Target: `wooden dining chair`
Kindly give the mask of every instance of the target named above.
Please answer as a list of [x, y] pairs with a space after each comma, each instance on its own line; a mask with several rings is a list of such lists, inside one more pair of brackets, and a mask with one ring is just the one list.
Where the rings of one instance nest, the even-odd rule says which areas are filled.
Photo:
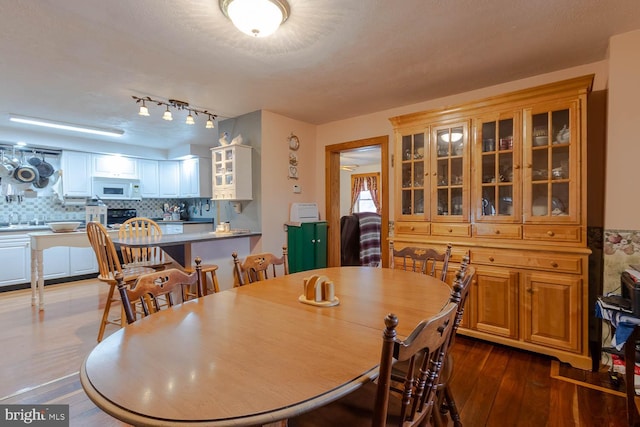
[[[439, 277], [441, 281], [446, 281], [452, 245], [448, 244], [444, 252], [440, 253], [436, 250], [432, 248], [414, 247], [406, 247], [399, 250], [395, 250], [393, 241], [389, 241], [390, 253], [390, 268], [401, 268], [408, 271], [412, 271], [430, 275], [436, 277], [437, 270], [441, 271]], [[396, 265], [396, 258], [402, 258], [402, 265]]]
[[235, 279], [234, 287], [240, 286], [257, 281], [264, 280], [277, 275], [276, 266], [282, 266], [282, 274], [289, 275], [287, 245], [282, 246], [283, 255], [278, 257], [271, 253], [263, 253], [248, 255], [243, 261], [239, 261], [237, 252], [232, 253], [234, 265], [234, 273]]
[[143, 316], [148, 316], [161, 310], [164, 305], [159, 302], [159, 297], [164, 297], [167, 302], [166, 306], [173, 306], [175, 303], [175, 295], [178, 290], [181, 293], [183, 285], [194, 285], [198, 290], [198, 295], [203, 297], [203, 290], [200, 278], [201, 273], [200, 258], [196, 258], [196, 268], [194, 272], [189, 274], [175, 268], [157, 271], [139, 276], [131, 286], [125, 283], [123, 275], [118, 273], [116, 277], [118, 289], [128, 324], [135, 322], [138, 317], [132, 308], [133, 303], [139, 303], [142, 308]]
[[133, 283], [140, 275], [153, 272], [153, 268], [141, 266], [122, 266], [113, 242], [110, 237], [106, 229], [102, 224], [95, 222], [89, 222], [87, 225], [87, 235], [96, 256], [99, 270], [98, 280], [109, 284], [109, 290], [100, 325], [97, 338], [98, 343], [102, 340], [105, 330], [107, 324], [113, 324], [123, 326], [125, 321], [124, 314], [124, 307], [121, 308], [121, 314], [119, 319], [110, 319], [110, 311], [113, 303], [120, 300], [114, 295], [117, 284], [116, 275], [121, 274], [123, 283], [128, 284]]
[[[159, 247], [154, 247], [134, 248], [125, 246], [120, 246], [123, 262], [126, 264], [132, 264], [148, 266], [158, 270], [164, 269], [166, 265], [171, 262], [166, 260], [165, 252]], [[118, 235], [119, 239], [128, 238], [161, 236], [162, 232], [160, 226], [154, 221], [148, 218], [138, 217], [128, 219], [123, 223], [118, 230]]]
[[[438, 387], [436, 408], [440, 411], [434, 415], [435, 424], [445, 426], [446, 424], [440, 416], [449, 413], [455, 427], [462, 427], [462, 423], [453, 395], [449, 386], [449, 381], [453, 374], [454, 363], [451, 351], [447, 351], [447, 355]], [[463, 258], [455, 278], [452, 289], [451, 301], [457, 304], [456, 316], [451, 339], [448, 344], [450, 349], [453, 345], [455, 340], [455, 336], [459, 326], [461, 324], [469, 291], [475, 275], [475, 267], [469, 265], [470, 259], [468, 252]]]
[[[346, 426], [350, 427], [395, 425], [404, 427], [429, 424], [436, 397], [436, 387], [455, 321], [457, 304], [449, 302], [440, 313], [430, 319], [420, 322], [407, 338], [402, 340], [397, 337], [396, 329], [399, 320], [393, 313], [386, 316], [378, 378], [375, 383], [367, 383], [357, 390], [323, 407], [288, 420], [288, 426], [293, 427]], [[408, 368], [402, 390], [401, 396], [391, 393], [391, 371], [394, 360], [407, 363]]]

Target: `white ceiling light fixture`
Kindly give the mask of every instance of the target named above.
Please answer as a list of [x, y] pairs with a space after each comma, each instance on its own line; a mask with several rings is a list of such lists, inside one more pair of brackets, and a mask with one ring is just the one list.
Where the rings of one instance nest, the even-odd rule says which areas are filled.
[[[212, 129], [215, 127], [214, 122], [217, 116], [209, 111], [193, 107], [187, 102], [176, 100], [175, 99], [161, 100], [153, 99], [149, 97], [143, 97], [131, 96], [137, 103], [141, 103], [140, 109], [138, 114], [144, 116], [150, 116], [149, 111], [146, 106], [146, 102], [157, 104], [159, 106], [165, 106], [166, 108], [162, 116], [163, 119], [169, 121], [173, 120], [171, 108], [178, 110], [184, 110], [188, 112], [185, 122], [186, 124], [191, 125], [195, 124], [194, 116], [201, 114], [208, 117], [205, 128]], [[142, 114], [144, 110], [146, 114]]]
[[442, 139], [445, 142], [449, 142], [451, 139], [451, 142], [457, 142], [462, 139], [464, 133], [460, 132], [453, 131], [449, 136], [449, 133], [445, 133], [440, 135]]
[[124, 131], [119, 129], [111, 129], [94, 127], [50, 120], [10, 114], [8, 119], [13, 122], [30, 125], [57, 129], [105, 136], [120, 137], [124, 134]]
[[274, 33], [279, 27], [283, 23], [287, 20], [290, 14], [290, 7], [286, 0], [219, 0], [219, 6], [222, 11], [240, 31], [250, 36], [257, 37], [266, 37]]

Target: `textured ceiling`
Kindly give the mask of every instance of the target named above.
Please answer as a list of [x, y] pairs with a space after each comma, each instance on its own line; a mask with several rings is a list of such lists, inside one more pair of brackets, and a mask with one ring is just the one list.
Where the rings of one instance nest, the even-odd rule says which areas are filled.
[[640, 0], [555, 0], [541, 1], [499, 0], [357, 0], [290, 0], [291, 17], [271, 38], [253, 39], [237, 31], [219, 10], [218, 0], [13, 0], [0, 3], [0, 140], [10, 141], [24, 136], [22, 126], [7, 122], [10, 113], [125, 130], [122, 143], [165, 150], [185, 143], [207, 145], [216, 141], [204, 127], [205, 118], [197, 116], [195, 126], [184, 125], [182, 114], [170, 123], [160, 119], [162, 108], [150, 105], [151, 117], [139, 117], [131, 95], [182, 100], [229, 118], [263, 109], [316, 125], [606, 59], [609, 36], [640, 28]]

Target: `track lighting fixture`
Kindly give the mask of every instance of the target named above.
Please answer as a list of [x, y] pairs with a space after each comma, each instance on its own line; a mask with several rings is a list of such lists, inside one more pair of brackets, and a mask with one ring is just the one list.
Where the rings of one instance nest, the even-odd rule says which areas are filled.
[[195, 108], [189, 106], [189, 103], [182, 101], [171, 99], [166, 101], [153, 99], [149, 97], [143, 97], [131, 96], [137, 103], [141, 103], [138, 114], [142, 116], [150, 116], [146, 102], [155, 103], [160, 106], [165, 106], [166, 108], [162, 117], [165, 120], [170, 121], [174, 119], [170, 108], [178, 110], [186, 110], [188, 114], [185, 121], [186, 124], [191, 125], [195, 124], [194, 116], [201, 114], [208, 117], [204, 128], [211, 129], [215, 128], [215, 120], [218, 116], [208, 111]]
[[140, 106], [139, 113], [139, 115], [144, 116], [149, 116], [149, 112], [144, 100], [142, 102], [142, 106]]
[[165, 120], [169, 121], [173, 120], [172, 115], [172, 114], [170, 111], [168, 105], [167, 108], [162, 117]]

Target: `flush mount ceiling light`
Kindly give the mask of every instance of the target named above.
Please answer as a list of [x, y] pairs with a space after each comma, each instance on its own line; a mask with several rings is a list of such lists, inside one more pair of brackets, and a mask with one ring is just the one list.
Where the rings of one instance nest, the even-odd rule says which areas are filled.
[[283, 23], [288, 19], [290, 12], [290, 7], [286, 0], [219, 0], [219, 6], [222, 11], [232, 22], [239, 30], [248, 35], [256, 37], [265, 37], [274, 33], [279, 27]]
[[37, 126], [84, 133], [107, 136], [120, 137], [124, 134], [124, 131], [119, 129], [110, 129], [87, 126], [63, 122], [54, 121], [50, 120], [9, 114], [9, 120], [13, 122]]
[[185, 122], [186, 124], [191, 125], [195, 124], [194, 116], [201, 114], [208, 117], [205, 126], [208, 129], [212, 129], [215, 127], [214, 122], [217, 116], [209, 111], [191, 107], [188, 102], [171, 99], [166, 101], [153, 99], [149, 97], [143, 97], [131, 96], [136, 102], [141, 104], [138, 114], [142, 116], [150, 116], [149, 111], [146, 105], [147, 102], [156, 104], [160, 106], [165, 106], [166, 108], [162, 116], [163, 119], [169, 121], [173, 120], [171, 109], [172, 108], [176, 110], [183, 110], [188, 112]]

